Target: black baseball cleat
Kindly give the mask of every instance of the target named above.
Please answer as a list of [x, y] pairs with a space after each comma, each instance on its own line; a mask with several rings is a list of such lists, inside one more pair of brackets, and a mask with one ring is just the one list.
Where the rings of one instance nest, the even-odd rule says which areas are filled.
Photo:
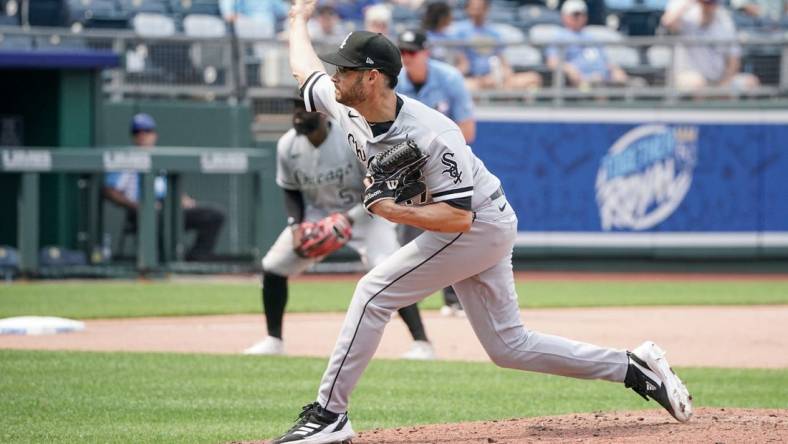
[[296, 424], [285, 434], [273, 440], [271, 444], [291, 443], [304, 444], [320, 444], [349, 443], [355, 435], [348, 417], [346, 413], [342, 414], [333, 413], [323, 408], [317, 401], [303, 407]]
[[673, 371], [667, 362], [664, 351], [653, 342], [647, 341], [629, 353], [629, 367], [625, 379], [625, 387], [631, 388], [645, 399], [653, 399], [666, 409], [675, 419], [681, 422], [688, 422], [692, 415], [692, 398], [684, 384]]

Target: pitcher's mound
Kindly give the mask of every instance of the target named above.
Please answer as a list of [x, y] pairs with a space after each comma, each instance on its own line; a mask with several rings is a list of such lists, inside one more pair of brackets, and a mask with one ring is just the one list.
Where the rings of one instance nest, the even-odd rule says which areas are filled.
[[353, 444], [446, 443], [461, 444], [573, 442], [594, 443], [626, 442], [631, 443], [728, 443], [737, 442], [777, 443], [788, 442], [788, 410], [743, 409], [723, 408], [702, 408], [697, 410], [690, 422], [684, 424], [676, 422], [662, 410], [582, 414], [521, 419], [497, 420], [455, 424], [404, 427], [393, 429], [376, 429], [363, 432], [353, 440]]

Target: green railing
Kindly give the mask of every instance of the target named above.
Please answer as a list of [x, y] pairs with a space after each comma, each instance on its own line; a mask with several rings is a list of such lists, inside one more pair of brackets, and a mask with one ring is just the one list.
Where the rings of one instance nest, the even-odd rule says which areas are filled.
[[[183, 216], [179, 199], [182, 189], [179, 177], [183, 173], [249, 175], [253, 176], [251, 198], [253, 229], [252, 241], [246, 250], [256, 262], [273, 242], [281, 224], [281, 210], [275, 197], [278, 189], [275, 185], [275, 156], [271, 150], [186, 148], [166, 147], [148, 151], [135, 148], [113, 149], [0, 149], [0, 174], [19, 174], [20, 180], [18, 190], [18, 221], [17, 244], [20, 255], [20, 272], [30, 275], [38, 273], [38, 263], [40, 216], [40, 183], [42, 174], [59, 173], [80, 173], [88, 176], [86, 215], [87, 226], [84, 235], [88, 249], [99, 247], [102, 239], [101, 202], [101, 188], [104, 173], [116, 171], [135, 171], [142, 175], [138, 216], [137, 251], [136, 269], [143, 272], [157, 270], [163, 262], [183, 260]], [[157, 247], [158, 231], [154, 178], [165, 173], [169, 179], [168, 193], [161, 205], [162, 258]]]

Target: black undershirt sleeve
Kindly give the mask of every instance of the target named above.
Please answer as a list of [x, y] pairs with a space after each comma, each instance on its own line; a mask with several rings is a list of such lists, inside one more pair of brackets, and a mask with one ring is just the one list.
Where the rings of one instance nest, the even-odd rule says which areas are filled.
[[442, 201], [456, 208], [462, 209], [464, 210], [471, 211], [471, 207], [472, 197], [470, 196], [460, 198]]
[[285, 209], [289, 220], [295, 223], [302, 223], [304, 216], [304, 201], [302, 192], [299, 190], [284, 189], [284, 199]]

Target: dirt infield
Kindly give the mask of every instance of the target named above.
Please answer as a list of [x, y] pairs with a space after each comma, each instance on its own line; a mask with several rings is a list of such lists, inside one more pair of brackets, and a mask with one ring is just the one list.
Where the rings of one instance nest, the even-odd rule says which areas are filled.
[[[788, 410], [757, 409], [703, 408], [697, 410], [693, 418], [687, 423], [678, 423], [662, 410], [619, 412], [605, 412], [533, 418], [510, 419], [405, 427], [390, 429], [375, 429], [359, 433], [352, 444], [487, 444], [560, 443], [575, 442], [595, 444], [614, 443], [779, 443], [788, 442]], [[253, 441], [233, 444], [265, 444], [270, 441]]]
[[[531, 329], [564, 336], [583, 341], [621, 348], [632, 348], [645, 339], [655, 340], [668, 351], [671, 364], [678, 366], [704, 366], [750, 368], [788, 368], [788, 306], [738, 307], [658, 307], [559, 309], [531, 309], [520, 312], [525, 324]], [[48, 336], [18, 336], [0, 335], [0, 348], [67, 350], [191, 352], [236, 354], [264, 336], [264, 318], [259, 315], [215, 316], [95, 320], [86, 320], [86, 330], [82, 332]], [[330, 355], [344, 316], [338, 313], [319, 314], [288, 314], [285, 324], [285, 348], [289, 355], [324, 357]], [[466, 319], [442, 317], [435, 311], [425, 311], [423, 315], [428, 334], [435, 347], [439, 360], [489, 361]], [[410, 339], [403, 322], [395, 318], [389, 323], [375, 358], [397, 358], [409, 348]]]
[[496, 443], [500, 444], [576, 442], [589, 443], [652, 443], [656, 442], [683, 443], [740, 443], [744, 442], [763, 443], [779, 443], [788, 442], [788, 410], [705, 408], [699, 410], [690, 422], [683, 424], [676, 423], [664, 411], [654, 410], [648, 411], [565, 415], [561, 416], [437, 425], [366, 431], [353, 440], [353, 444], [425, 444], [429, 443], [482, 444]]

